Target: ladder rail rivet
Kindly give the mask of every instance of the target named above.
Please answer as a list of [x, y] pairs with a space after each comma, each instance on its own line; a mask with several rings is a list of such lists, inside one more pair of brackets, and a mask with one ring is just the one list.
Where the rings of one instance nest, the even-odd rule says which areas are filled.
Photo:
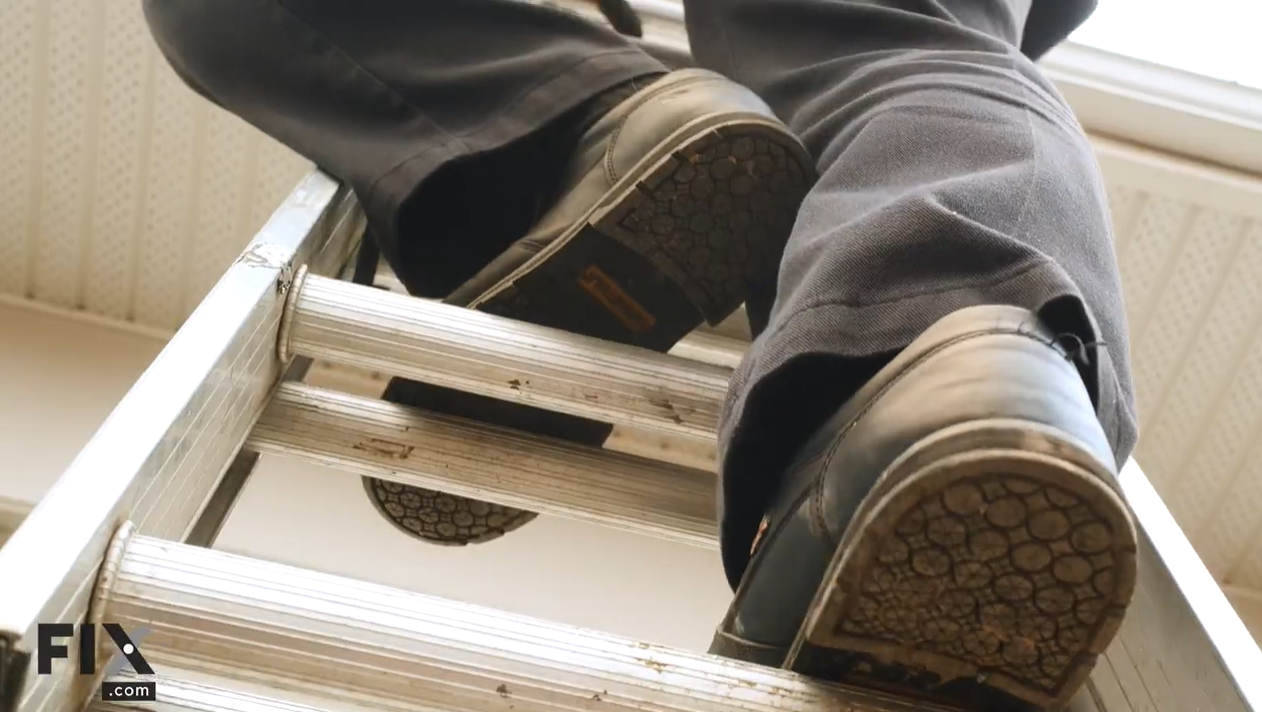
[[292, 263], [287, 262], [280, 267], [280, 272], [277, 279], [277, 289], [278, 295], [283, 297], [287, 295], [293, 284], [295, 272]]

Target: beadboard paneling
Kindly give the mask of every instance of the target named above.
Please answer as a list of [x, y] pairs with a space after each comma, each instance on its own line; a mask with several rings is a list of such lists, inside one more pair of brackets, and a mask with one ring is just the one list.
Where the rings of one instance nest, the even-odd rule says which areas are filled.
[[187, 90], [160, 57], [143, 22], [140, 2], [90, 2], [83, 0], [7, 0], [0, 4], [0, 127], [0, 292], [167, 330], [178, 327], [307, 168], [307, 162]]

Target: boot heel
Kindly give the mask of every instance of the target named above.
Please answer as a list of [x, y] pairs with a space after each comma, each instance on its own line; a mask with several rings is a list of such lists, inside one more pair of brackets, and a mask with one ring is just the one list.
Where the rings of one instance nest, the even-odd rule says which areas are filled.
[[671, 154], [646, 171], [625, 196], [593, 221], [598, 230], [643, 255], [681, 288], [710, 325], [717, 325], [745, 301], [752, 286], [774, 281], [801, 202], [815, 181], [814, 166], [804, 148], [787, 130], [764, 119], [736, 119], [712, 127], [684, 140]]
[[890, 688], [940, 703], [982, 705], [981, 709], [1021, 709], [1024, 703], [1055, 709], [1069, 702], [1119, 628], [1135, 587], [1137, 534], [1127, 507], [1110, 484], [1115, 472], [1061, 430], [1025, 421], [991, 420], [949, 427], [917, 443], [884, 473], [849, 525], [784, 666], [796, 671], [866, 687]]

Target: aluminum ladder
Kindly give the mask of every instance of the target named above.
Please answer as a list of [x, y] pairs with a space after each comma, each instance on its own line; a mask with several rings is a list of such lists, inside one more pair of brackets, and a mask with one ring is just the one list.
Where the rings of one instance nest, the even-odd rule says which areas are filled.
[[[428, 487], [705, 547], [715, 547], [714, 472], [651, 458], [575, 446], [304, 385], [300, 378], [313, 360], [363, 368], [613, 423], [687, 444], [711, 440], [735, 350], [732, 340], [699, 334], [665, 356], [342, 282], [363, 231], [363, 215], [349, 190], [317, 171], [297, 186], [41, 501], [27, 514], [0, 506], [0, 517], [23, 520], [0, 550], [0, 712], [67, 712], [137, 708], [176, 712], [370, 712], [419, 709], [456, 712], [721, 712], [908, 712], [929, 708], [881, 695], [824, 684], [785, 672], [634, 641], [212, 550], [210, 546], [260, 452], [335, 465], [350, 473]], [[1131, 462], [1120, 479], [1142, 529], [1138, 591], [1122, 631], [1072, 704], [1074, 712], [1262, 712], [1262, 655], [1138, 466]], [[72, 663], [36, 675], [37, 625], [83, 621], [150, 629], [143, 651], [157, 671], [157, 703], [108, 702], [96, 696], [101, 676], [80, 676]], [[645, 27], [671, 27], [670, 17], [646, 16]], [[677, 59], [687, 48], [656, 47]]]
[[[339, 465], [348, 472], [440, 489], [702, 546], [715, 546], [714, 472], [555, 442], [300, 384], [293, 378], [311, 358], [357, 366], [624, 425], [689, 442], [712, 438], [732, 356], [713, 338], [684, 342], [684, 356], [655, 354], [340, 281], [364, 222], [353, 195], [318, 171], [299, 185], [122, 401], [82, 452], [0, 550], [0, 696], [6, 712], [79, 710], [93, 699], [98, 681], [67, 664], [37, 676], [32, 660], [38, 623], [92, 621], [153, 630], [143, 650], [159, 672], [157, 709], [213, 712], [411, 709], [537, 712], [554, 709], [674, 712], [850, 710], [864, 712], [924, 709], [881, 696], [825, 685], [784, 672], [646, 644], [210, 550], [210, 545], [258, 452]], [[1139, 590], [1122, 632], [1075, 703], [1075, 711], [1262, 711], [1257, 678], [1262, 656], [1136, 464], [1131, 463], [1121, 480], [1144, 531]], [[96, 710], [128, 706], [97, 701]]]

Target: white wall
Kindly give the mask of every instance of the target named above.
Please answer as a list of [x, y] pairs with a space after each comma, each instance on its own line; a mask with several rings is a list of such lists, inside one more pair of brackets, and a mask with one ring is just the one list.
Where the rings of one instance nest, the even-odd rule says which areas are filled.
[[[445, 597], [694, 650], [704, 650], [725, 608], [729, 594], [715, 552], [619, 533], [599, 527], [543, 517], [500, 540], [461, 549], [434, 547], [407, 537], [382, 520], [365, 497], [358, 478], [323, 468], [264, 458], [221, 534], [216, 548]], [[0, 469], [0, 496], [33, 502], [48, 488], [162, 346], [160, 341], [0, 305], [0, 448], [6, 466]]]
[[0, 495], [28, 502], [36, 502], [88, 440], [119, 399], [161, 349], [160, 341], [0, 304], [0, 450], [5, 460], [0, 472]]

